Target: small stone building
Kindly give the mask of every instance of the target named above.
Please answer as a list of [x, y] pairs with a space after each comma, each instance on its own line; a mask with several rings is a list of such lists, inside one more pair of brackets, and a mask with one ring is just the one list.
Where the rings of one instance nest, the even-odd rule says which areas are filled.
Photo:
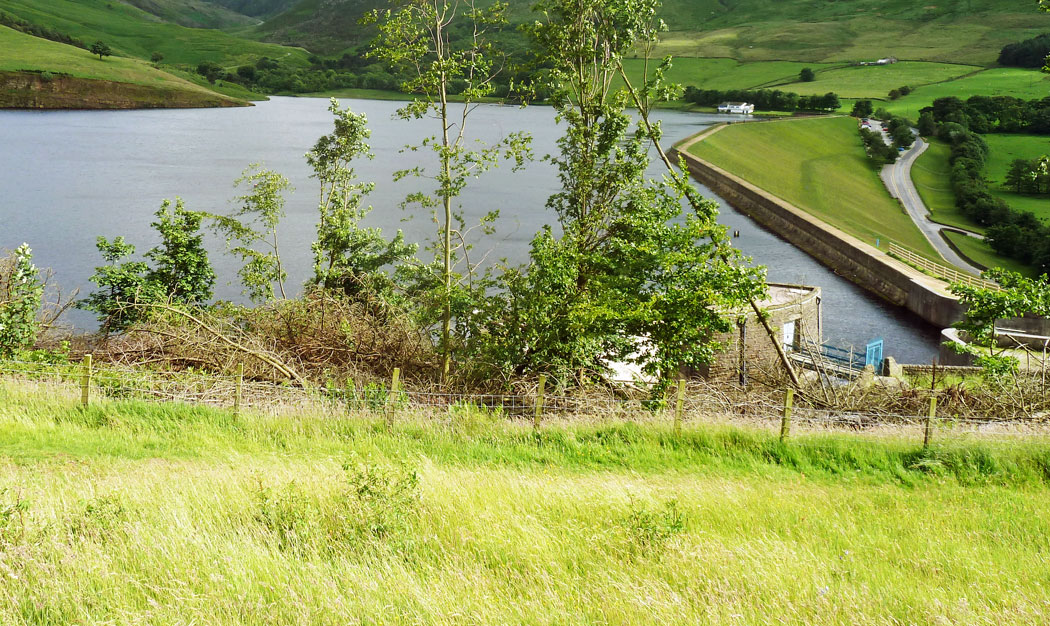
[[[767, 298], [758, 303], [760, 308], [768, 312], [770, 325], [787, 352], [798, 351], [804, 342], [822, 343], [822, 324], [821, 291], [819, 287], [798, 285], [770, 283]], [[726, 345], [726, 349], [717, 355], [713, 363], [694, 374], [713, 380], [730, 381], [740, 381], [750, 368], [765, 367], [778, 360], [777, 354], [762, 323], [748, 306], [738, 312], [735, 330], [716, 337]]]

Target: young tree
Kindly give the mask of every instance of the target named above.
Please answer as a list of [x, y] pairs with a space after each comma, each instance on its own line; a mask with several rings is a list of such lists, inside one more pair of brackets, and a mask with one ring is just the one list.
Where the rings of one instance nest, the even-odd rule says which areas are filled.
[[35, 342], [38, 329], [37, 316], [42, 304], [44, 287], [37, 269], [32, 263], [32, 252], [28, 245], [23, 243], [14, 252], [0, 260], [0, 358], [9, 358], [21, 350], [31, 348]]
[[926, 137], [931, 137], [936, 135], [937, 131], [937, 124], [931, 111], [926, 111], [921, 113], [917, 124], [917, 128], [921, 136]]
[[174, 206], [166, 199], [155, 215], [158, 219], [150, 225], [161, 235], [161, 243], [146, 253], [145, 257], [153, 262], [152, 268], [147, 262], [125, 260], [135, 253], [135, 247], [119, 236], [112, 241], [99, 237], [96, 245], [108, 265], [98, 266], [91, 280], [102, 289], [77, 303], [79, 307], [97, 312], [106, 330], [120, 330], [143, 318], [149, 304], [164, 302], [181, 305], [199, 306], [212, 297], [215, 275], [211, 267], [200, 230], [203, 214], [186, 210], [178, 197]]
[[[436, 300], [440, 308], [440, 350], [444, 359], [443, 378], [447, 378], [452, 356], [452, 323], [458, 315], [461, 329], [468, 328], [474, 299], [484, 290], [475, 281], [476, 264], [469, 262], [467, 229], [457, 210], [457, 203], [469, 179], [496, 165], [501, 158], [512, 160], [519, 167], [528, 154], [529, 138], [523, 133], [512, 133], [497, 145], [475, 148], [467, 134], [467, 120], [479, 101], [495, 92], [495, 78], [505, 70], [506, 56], [491, 40], [492, 34], [504, 26], [507, 3], [466, 0], [450, 3], [439, 0], [393, 0], [393, 9], [372, 11], [367, 20], [378, 24], [379, 35], [368, 54], [387, 63], [407, 79], [401, 89], [417, 98], [397, 112], [404, 119], [419, 119], [430, 113], [437, 118], [439, 134], [428, 138], [415, 148], [431, 149], [437, 157], [437, 172], [429, 174], [438, 184], [433, 196], [425, 193], [412, 194], [407, 200], [433, 211], [440, 228], [434, 244], [435, 264], [422, 267], [415, 280], [426, 291], [437, 289]], [[421, 168], [399, 171], [394, 177], [429, 175]], [[497, 215], [494, 211], [481, 222], [486, 232]], [[458, 105], [450, 100], [451, 85], [456, 84]]]
[[201, 229], [203, 214], [186, 210], [181, 199], [176, 197], [174, 208], [169, 200], [164, 200], [161, 207], [155, 214], [158, 220], [150, 225], [161, 235], [161, 244], [147, 252], [145, 256], [155, 263], [146, 278], [158, 286], [168, 299], [177, 304], [200, 305], [212, 297], [215, 275], [204, 247]]
[[95, 268], [95, 272], [90, 279], [100, 288], [78, 303], [78, 307], [96, 312], [104, 330], [120, 331], [143, 318], [144, 312], [135, 306], [139, 303], [155, 302], [164, 298], [156, 287], [146, 279], [150, 267], [145, 262], [126, 260], [135, 253], [135, 246], [126, 242], [121, 235], [111, 241], [103, 237], [97, 237], [96, 246], [106, 264]]
[[542, 18], [529, 30], [551, 71], [551, 101], [567, 131], [559, 141], [560, 154], [550, 158], [558, 168], [562, 189], [547, 201], [558, 216], [562, 235], [547, 227], [533, 239], [530, 266], [507, 274], [508, 322], [495, 328], [492, 359], [519, 371], [604, 371], [607, 360], [635, 360], [666, 384], [683, 368], [707, 363], [719, 345], [712, 335], [730, 329], [725, 313], [764, 291], [761, 271], [741, 266], [739, 255], [731, 250], [724, 228], [716, 224], [717, 204], [696, 199], [695, 212], [683, 216], [681, 201], [686, 192], [673, 172], [664, 183], [646, 179], [649, 144], [659, 141], [660, 127], [648, 121], [648, 105], [677, 91], [663, 81], [663, 66], [636, 99], [642, 121], [633, 133], [627, 108], [629, 96], [615, 88], [616, 80], [630, 81], [621, 64], [623, 56], [645, 42], [655, 17], [655, 0], [542, 0], [536, 7]]
[[213, 224], [213, 229], [225, 239], [227, 250], [241, 258], [243, 265], [238, 271], [245, 294], [255, 302], [273, 300], [278, 292], [282, 299], [286, 298], [285, 283], [287, 275], [281, 259], [277, 229], [280, 220], [285, 217], [284, 204], [284, 193], [292, 188], [284, 176], [274, 171], [262, 169], [259, 164], [251, 164], [234, 183], [237, 187], [248, 187], [247, 193], [235, 198], [240, 207], [228, 216], [208, 215]]
[[108, 44], [100, 40], [98, 40], [91, 45], [90, 52], [95, 55], [98, 55], [100, 60], [103, 60], [103, 57], [112, 55], [112, 51]]
[[385, 241], [379, 228], [363, 228], [361, 222], [373, 208], [363, 206], [363, 199], [374, 187], [374, 183], [360, 183], [350, 163], [356, 158], [373, 158], [367, 140], [370, 135], [365, 116], [340, 107], [338, 101], [333, 98], [328, 109], [334, 116], [334, 132], [320, 137], [306, 157], [319, 183], [319, 221], [317, 227], [317, 241], [313, 244], [314, 276], [310, 282], [352, 297], [364, 291], [387, 292], [391, 286], [389, 277], [382, 270], [385, 266], [396, 265], [413, 256], [417, 247], [404, 241], [403, 233], [399, 229], [393, 240]]
[[815, 79], [815, 72], [810, 68], [803, 68], [800, 72], [799, 77], [800, 82], [813, 82]]

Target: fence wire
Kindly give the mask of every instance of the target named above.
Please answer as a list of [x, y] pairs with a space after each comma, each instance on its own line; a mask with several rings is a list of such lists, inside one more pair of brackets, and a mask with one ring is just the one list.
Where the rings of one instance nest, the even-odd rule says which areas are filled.
[[[785, 407], [768, 396], [744, 399], [728, 396], [705, 384], [688, 385], [679, 411], [673, 389], [666, 398], [654, 399], [645, 385], [625, 384], [622, 389], [583, 395], [479, 394], [402, 389], [376, 383], [338, 387], [301, 388], [241, 379], [237, 376], [194, 372], [164, 372], [107, 365], [88, 370], [80, 364], [60, 364], [0, 361], [0, 379], [15, 383], [48, 385], [48, 391], [93, 402], [99, 399], [175, 403], [276, 413], [298, 408], [332, 416], [366, 414], [381, 415], [391, 419], [400, 412], [409, 411], [426, 416], [447, 416], [460, 412], [483, 411], [498, 418], [541, 422], [559, 420], [584, 420], [661, 421], [679, 424], [741, 425], [783, 433]], [[929, 428], [935, 441], [956, 440], [1036, 441], [1050, 443], [1050, 421], [937, 417], [931, 422], [928, 415], [911, 415], [872, 411], [850, 411], [792, 407], [788, 427], [791, 433], [850, 432], [865, 435], [924, 439]]]

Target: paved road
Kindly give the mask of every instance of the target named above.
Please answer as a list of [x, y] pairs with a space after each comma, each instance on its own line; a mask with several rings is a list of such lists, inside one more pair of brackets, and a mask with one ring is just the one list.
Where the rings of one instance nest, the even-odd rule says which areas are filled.
[[928, 148], [928, 144], [920, 137], [916, 137], [916, 141], [910, 149], [902, 155], [895, 163], [884, 166], [881, 176], [892, 196], [899, 199], [911, 218], [938, 253], [951, 264], [966, 272], [980, 275], [981, 270], [968, 263], [951, 248], [941, 234], [943, 226], [930, 220], [928, 211], [924, 205], [912, 181], [911, 169], [917, 158]]

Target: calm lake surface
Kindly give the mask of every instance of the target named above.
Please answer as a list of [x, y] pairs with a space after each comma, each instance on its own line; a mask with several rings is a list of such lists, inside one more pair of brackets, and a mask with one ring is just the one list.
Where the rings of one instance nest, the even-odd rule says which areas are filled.
[[[101, 260], [95, 248], [95, 237], [123, 235], [143, 252], [158, 242], [149, 224], [163, 199], [181, 197], [188, 208], [220, 213], [232, 209], [233, 182], [247, 165], [257, 161], [288, 176], [297, 191], [288, 198], [287, 213], [279, 234], [291, 286], [301, 285], [310, 272], [316, 213], [316, 187], [303, 157], [319, 136], [332, 131], [331, 117], [324, 99], [275, 98], [251, 108], [186, 110], [30, 112], [0, 110], [0, 250], [28, 242], [34, 250], [36, 265], [54, 269], [56, 282], [66, 291], [79, 287], [84, 295], [93, 287], [88, 278]], [[757, 263], [767, 266], [770, 281], [819, 285], [823, 290], [824, 334], [827, 341], [861, 346], [877, 336], [885, 339], [886, 354], [905, 362], [928, 362], [936, 352], [938, 330], [916, 317], [861, 290], [726, 205], [707, 189], [703, 191], [722, 205], [722, 223], [741, 232], [735, 243]], [[551, 109], [484, 106], [473, 112], [467, 131], [489, 143], [518, 130], [531, 131], [537, 160], [516, 174], [506, 165], [471, 182], [462, 198], [462, 211], [470, 223], [493, 209], [502, 211], [491, 258], [506, 257], [511, 264], [526, 260], [529, 241], [542, 225], [556, 221], [543, 205], [558, 184], [554, 168], [539, 158], [553, 151], [560, 132]], [[426, 152], [402, 153], [402, 147], [434, 132], [433, 120], [407, 122], [391, 118], [399, 103], [356, 99], [342, 102], [368, 117], [375, 160], [357, 163], [358, 178], [377, 183], [368, 201], [375, 208], [367, 222], [391, 232], [401, 227], [409, 240], [422, 241], [436, 228], [426, 212], [399, 207], [406, 193], [433, 188], [427, 178], [391, 182], [391, 171], [428, 163]], [[695, 133], [724, 116], [662, 111], [667, 145]], [[212, 260], [219, 278], [215, 294], [222, 299], [239, 299], [239, 287], [226, 282], [235, 278], [236, 263], [221, 253], [221, 243], [211, 240]], [[81, 328], [93, 328], [95, 321], [91, 312], [71, 311], [67, 320]]]

